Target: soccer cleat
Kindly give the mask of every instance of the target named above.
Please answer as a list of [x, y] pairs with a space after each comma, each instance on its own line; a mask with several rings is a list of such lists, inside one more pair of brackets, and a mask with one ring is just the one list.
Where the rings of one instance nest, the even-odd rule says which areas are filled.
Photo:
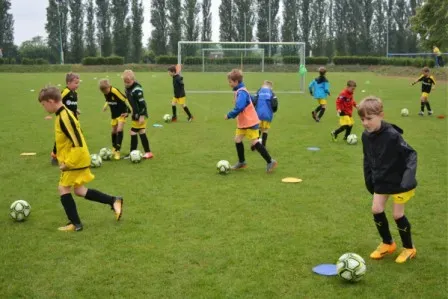
[[320, 118], [316, 117], [315, 121], [318, 122], [320, 122]]
[[155, 156], [151, 153], [153, 152], [148, 152], [144, 154], [142, 158], [147, 159], [151, 159]]
[[118, 221], [120, 220], [123, 212], [123, 203], [124, 201], [122, 197], [116, 197], [116, 198], [113, 204], [112, 208], [114, 211], [117, 222]]
[[410, 248], [403, 248], [402, 252], [399, 255], [396, 259], [395, 262], [398, 263], [404, 263], [408, 260], [413, 259], [416, 255], [416, 249], [414, 248], [408, 249]]
[[421, 111], [417, 114], [420, 116], [424, 116], [424, 112], [422, 111]]
[[59, 231], [74, 232], [81, 231], [83, 228], [82, 224], [75, 224], [69, 223], [65, 226], [61, 227], [58, 228]]
[[273, 169], [277, 167], [278, 163], [276, 160], [272, 159], [270, 163], [267, 164], [266, 172], [267, 171], [269, 173], [270, 173], [274, 170]]
[[315, 121], [317, 119], [317, 115], [316, 111], [312, 111], [311, 114], [312, 112], [312, 117]]
[[114, 160], [120, 160], [121, 156], [120, 157], [120, 152], [119, 151], [115, 151], [113, 155], [114, 156]]
[[370, 254], [370, 258], [375, 259], [382, 259], [385, 255], [390, 254], [392, 254], [396, 249], [396, 243], [394, 242], [391, 244], [380, 243], [380, 244], [375, 251], [374, 251]]
[[433, 111], [431, 110], [429, 110], [428, 113], [429, 116], [433, 115]]
[[193, 116], [189, 117], [188, 117], [187, 121], [190, 122], [195, 119], [194, 118]]
[[230, 168], [233, 170], [242, 169], [247, 167], [247, 166], [246, 162], [239, 162], [237, 163]]
[[336, 142], [337, 140], [337, 134], [336, 136], [335, 131], [333, 131], [330, 133], [333, 141]]
[[176, 116], [172, 116], [171, 122], [176, 122], [177, 121], [177, 117]]

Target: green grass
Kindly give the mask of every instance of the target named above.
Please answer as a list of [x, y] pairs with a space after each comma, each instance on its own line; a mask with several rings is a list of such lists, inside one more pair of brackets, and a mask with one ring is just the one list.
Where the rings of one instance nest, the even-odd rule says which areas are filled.
[[[383, 77], [369, 73], [328, 73], [332, 91], [328, 111], [320, 124], [314, 123], [309, 113], [317, 105], [307, 94], [279, 94], [279, 110], [274, 119], [267, 147], [280, 164], [273, 174], [265, 174], [265, 162], [246, 145], [246, 158], [250, 168], [224, 176], [216, 174], [215, 163], [222, 158], [235, 163], [234, 121], [224, 121], [223, 117], [233, 106], [231, 93], [187, 95], [189, 107], [195, 116], [195, 122], [187, 123], [184, 114], [180, 112], [180, 121], [160, 128], [148, 127], [149, 137], [155, 159], [133, 166], [129, 161], [107, 162], [93, 171], [97, 178], [88, 187], [125, 196], [124, 214], [121, 223], [116, 223], [108, 207], [77, 198], [78, 207], [85, 231], [78, 233], [61, 233], [55, 229], [66, 222], [57, 191], [59, 170], [49, 165], [49, 154], [53, 144], [53, 122], [44, 120], [45, 113], [36, 100], [38, 90], [46, 83], [63, 84], [64, 74], [45, 74], [0, 74], [2, 88], [0, 141], [0, 171], [2, 198], [0, 202], [0, 298], [348, 298], [352, 297], [377, 298], [438, 298], [446, 296], [447, 260], [447, 122], [433, 117], [419, 117], [419, 86], [409, 87], [411, 79]], [[418, 258], [400, 266], [394, 262], [395, 255], [378, 262], [367, 258], [380, 241], [370, 213], [371, 199], [363, 183], [361, 145], [352, 146], [331, 142], [329, 132], [338, 125], [333, 100], [349, 78], [358, 81], [357, 100], [370, 93], [384, 99], [386, 119], [404, 129], [404, 137], [418, 152], [418, 187], [416, 196], [407, 204], [406, 213], [411, 223]], [[93, 78], [107, 75], [83, 73], [79, 93], [82, 125], [91, 153], [110, 145], [109, 112], [102, 114], [103, 99]], [[160, 122], [164, 113], [171, 113], [170, 102], [172, 95], [171, 78], [165, 73], [138, 73], [138, 79], [144, 86], [151, 116], [149, 124]], [[311, 268], [320, 263], [332, 263], [345, 252], [356, 252], [366, 259], [368, 269], [365, 278], [357, 284], [348, 284], [335, 277], [321, 277], [312, 273]], [[184, 78], [188, 90], [228, 90], [225, 74], [186, 73]], [[296, 74], [253, 74], [246, 75], [249, 89], [255, 90], [264, 78], [274, 80], [275, 90], [292, 90], [298, 83]], [[25, 223], [14, 223], [8, 216], [9, 204], [16, 199], [26, 199], [32, 206], [32, 214]], [[435, 115], [446, 114], [447, 84], [441, 82], [430, 98]], [[401, 246], [389, 203], [387, 211], [393, 235]], [[279, 181], [285, 176], [297, 176], [304, 180], [299, 184], [284, 184]], [[122, 89], [122, 85], [116, 73], [109, 73], [112, 83]], [[410, 117], [402, 118], [399, 112], [404, 106], [410, 110]], [[22, 152], [36, 152], [38, 156], [26, 158], [18, 156]], [[354, 131], [359, 137], [363, 129], [357, 118]], [[125, 134], [124, 149], [128, 150], [130, 138]], [[321, 147], [319, 152], [306, 151], [311, 146]]]

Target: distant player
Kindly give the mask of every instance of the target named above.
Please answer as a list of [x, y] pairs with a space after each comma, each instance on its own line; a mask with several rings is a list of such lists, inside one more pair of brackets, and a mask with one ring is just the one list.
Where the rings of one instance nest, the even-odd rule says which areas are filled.
[[55, 135], [58, 161], [61, 172], [58, 189], [61, 197], [61, 201], [69, 221], [67, 225], [59, 228], [60, 231], [79, 231], [83, 229], [82, 223], [78, 214], [75, 202], [71, 193], [72, 187], [77, 196], [83, 197], [89, 200], [99, 202], [110, 206], [115, 213], [116, 221], [120, 220], [122, 213], [123, 198], [108, 195], [93, 189], [87, 189], [84, 185], [92, 181], [94, 177], [90, 170], [90, 154], [78, 121], [74, 115], [61, 101], [61, 93], [59, 89], [55, 87], [48, 87], [42, 89], [39, 94], [38, 100], [47, 112], [52, 114], [56, 114], [55, 125]]
[[435, 44], [433, 47], [433, 52], [436, 57], [435, 58], [435, 66], [438, 67], [443, 67], [444, 65], [444, 63], [441, 51], [440, 50]]
[[120, 90], [110, 85], [109, 79], [102, 79], [99, 83], [99, 87], [102, 93], [104, 94], [106, 102], [103, 108], [103, 111], [106, 111], [108, 106], [110, 108], [111, 116], [111, 121], [112, 131], [111, 135], [114, 157], [115, 161], [120, 159], [120, 153], [123, 137], [123, 129], [126, 122], [126, 118], [128, 115], [128, 113], [132, 113], [132, 109], [126, 97], [122, 94]]
[[[149, 141], [146, 134], [146, 129], [148, 114], [146, 102], [144, 98], [143, 87], [135, 80], [135, 76], [133, 70], [125, 70], [122, 76], [126, 90], [126, 96], [132, 108], [132, 125], [130, 133], [131, 137], [131, 142], [130, 151], [136, 150], [138, 145], [138, 138], [137, 134], [139, 135], [145, 152], [142, 158], [149, 159], [153, 158], [153, 154], [150, 150]], [[130, 154], [124, 158], [126, 159], [130, 158]]]
[[354, 121], [352, 115], [353, 107], [357, 108], [356, 107], [356, 103], [353, 97], [354, 92], [356, 88], [356, 82], [352, 80], [347, 81], [347, 87], [340, 93], [336, 101], [336, 107], [339, 118], [339, 122], [340, 126], [339, 128], [331, 132], [331, 134], [333, 141], [337, 141], [337, 137], [339, 133], [345, 131], [344, 141], [350, 135], [354, 124]]
[[382, 240], [379, 246], [369, 255], [373, 259], [380, 259], [396, 250], [396, 245], [391, 235], [387, 218], [384, 211], [388, 198], [393, 197], [393, 215], [402, 241], [403, 249], [396, 259], [396, 263], [403, 263], [415, 257], [416, 251], [411, 238], [411, 226], [404, 213], [405, 209], [405, 203], [414, 196], [416, 185], [417, 153], [402, 137], [403, 131], [398, 127], [383, 121], [384, 114], [382, 101], [374, 97], [367, 97], [359, 104], [358, 112], [365, 130], [362, 135], [364, 159], [364, 174], [367, 190], [373, 195], [372, 210], [374, 221]]
[[230, 167], [235, 170], [238, 169], [246, 168], [247, 166], [245, 159], [244, 148], [242, 141], [244, 137], [247, 137], [255, 148], [265, 160], [267, 164], [266, 170], [269, 174], [278, 164], [274, 159], [273, 160], [266, 149], [259, 141], [259, 120], [254, 106], [252, 102], [251, 97], [243, 82], [243, 76], [241, 71], [237, 69], [234, 69], [228, 73], [227, 78], [230, 86], [234, 92], [234, 109], [224, 116], [224, 119], [229, 119], [236, 118], [237, 122], [237, 127], [235, 137], [235, 143], [239, 161], [234, 166]]
[[326, 77], [326, 71], [325, 67], [320, 67], [318, 71], [319, 71], [319, 77], [315, 78], [309, 85], [309, 90], [310, 94], [314, 97], [319, 105], [316, 108], [312, 113], [312, 118], [318, 123], [325, 113], [327, 102], [326, 98], [330, 95], [330, 89], [329, 83]]
[[[72, 112], [77, 119], [81, 111], [78, 109], [78, 96], [76, 90], [78, 89], [80, 82], [80, 75], [71, 72], [66, 74], [66, 86], [62, 92], [62, 104], [66, 106], [68, 110]], [[58, 165], [57, 158], [57, 154], [56, 143], [51, 154], [52, 162], [53, 165]], [[51, 119], [51, 115], [49, 118]]]
[[[268, 136], [268, 131], [271, 125], [274, 114], [278, 109], [278, 99], [273, 90], [273, 84], [271, 81], [265, 80], [260, 88], [252, 99], [260, 122], [260, 131], [262, 135], [262, 144], [265, 148]], [[255, 146], [251, 146], [252, 151], [255, 151]]]
[[419, 113], [420, 117], [424, 115], [424, 110], [425, 106], [426, 106], [428, 113], [428, 115], [432, 115], [433, 113], [430, 106], [428, 98], [432, 88], [432, 85], [436, 86], [436, 83], [434, 77], [430, 74], [430, 70], [427, 66], [422, 69], [422, 74], [416, 81], [411, 84], [414, 85], [419, 82], [422, 82], [421, 90], [422, 92], [420, 99], [421, 103], [421, 109]]
[[183, 108], [188, 117], [188, 121], [191, 122], [194, 118], [186, 104], [186, 97], [183, 79], [183, 77], [178, 73], [175, 65], [168, 67], [168, 73], [173, 79], [174, 96], [171, 103], [172, 105], [172, 121], [175, 122], [177, 121], [177, 109], [176, 104], [180, 104]]

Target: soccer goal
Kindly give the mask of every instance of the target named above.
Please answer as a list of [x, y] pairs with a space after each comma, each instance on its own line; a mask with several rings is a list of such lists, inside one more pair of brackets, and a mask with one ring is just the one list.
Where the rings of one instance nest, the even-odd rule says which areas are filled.
[[[276, 93], [297, 93], [304, 92], [306, 79], [305, 74], [299, 73], [300, 65], [305, 66], [305, 43], [301, 42], [226, 42], [178, 41], [178, 64], [182, 66], [182, 73], [185, 75], [191, 72], [214, 73], [226, 73], [235, 68], [242, 70], [245, 75], [245, 79], [262, 78], [274, 81]], [[223, 86], [217, 83], [216, 86], [209, 84], [207, 90], [186, 90], [190, 93], [198, 92], [203, 93], [223, 92]], [[257, 88], [254, 86], [249, 86], [249, 88]], [[281, 85], [275, 84], [276, 80]]]

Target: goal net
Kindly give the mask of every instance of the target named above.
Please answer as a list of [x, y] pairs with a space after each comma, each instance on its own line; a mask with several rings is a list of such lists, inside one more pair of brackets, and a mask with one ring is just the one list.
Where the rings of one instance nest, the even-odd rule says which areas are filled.
[[[245, 81], [249, 78], [250, 81], [255, 80], [261, 85], [261, 80], [268, 80], [280, 82], [281, 90], [277, 89], [279, 85], [274, 83], [276, 93], [295, 93], [304, 92], [305, 88], [305, 74], [299, 72], [300, 66], [305, 66], [305, 44], [301, 42], [212, 42], [190, 41], [178, 41], [178, 64], [182, 66], [182, 72], [184, 76], [194, 72], [209, 73], [226, 73], [235, 68], [243, 70]], [[213, 92], [222, 90], [222, 82], [217, 83], [216, 87], [212, 84], [208, 84], [207, 90], [190, 90], [187, 92]], [[209, 78], [212, 74], [205, 75]], [[255, 85], [248, 88], [255, 88]]]

